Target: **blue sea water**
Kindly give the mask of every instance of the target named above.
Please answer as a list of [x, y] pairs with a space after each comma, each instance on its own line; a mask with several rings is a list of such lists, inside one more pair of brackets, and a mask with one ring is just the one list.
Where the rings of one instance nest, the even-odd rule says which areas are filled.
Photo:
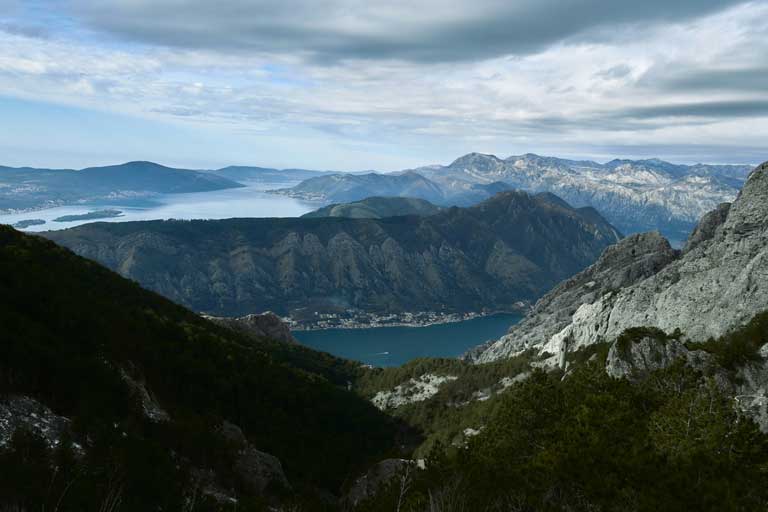
[[[289, 187], [297, 183], [269, 184], [249, 183], [246, 187], [205, 192], [174, 194], [160, 194], [147, 199], [117, 199], [110, 201], [96, 201], [64, 206], [29, 212], [0, 215], [0, 223], [13, 225], [17, 222], [30, 219], [46, 220], [44, 224], [29, 226], [24, 231], [40, 231], [64, 229], [91, 222], [116, 222], [170, 219], [220, 219], [236, 217], [296, 217], [318, 208], [320, 204], [305, 202], [284, 196], [267, 193], [267, 189]], [[103, 209], [115, 209], [122, 212], [121, 216], [95, 220], [91, 219], [77, 220], [69, 222], [57, 222], [53, 220], [63, 216], [80, 215]]]
[[429, 357], [457, 357], [471, 348], [488, 340], [499, 338], [513, 325], [520, 321], [521, 315], [509, 313], [502, 313], [458, 322], [421, 327], [390, 327], [355, 329], [334, 329], [294, 332], [295, 337], [304, 345], [342, 357], [381, 367], [402, 365], [416, 358]]

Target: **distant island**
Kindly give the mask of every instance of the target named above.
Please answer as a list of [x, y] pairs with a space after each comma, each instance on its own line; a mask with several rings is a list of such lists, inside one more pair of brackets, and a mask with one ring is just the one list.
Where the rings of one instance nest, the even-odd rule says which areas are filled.
[[123, 215], [122, 210], [110, 209], [106, 209], [102, 210], [98, 210], [89, 212], [84, 214], [72, 215], [66, 215], [53, 219], [54, 222], [70, 222], [84, 220], [91, 220], [109, 218], [119, 217]]
[[25, 219], [27, 220], [22, 220], [15, 223], [12, 227], [19, 229], [24, 229], [28, 227], [37, 225], [41, 225], [46, 223], [46, 221], [42, 219]]

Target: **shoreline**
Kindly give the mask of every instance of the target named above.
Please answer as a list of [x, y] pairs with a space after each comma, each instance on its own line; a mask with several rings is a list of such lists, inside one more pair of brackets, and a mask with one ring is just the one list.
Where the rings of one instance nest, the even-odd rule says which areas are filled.
[[[317, 322], [299, 322], [287, 317], [282, 318], [293, 332], [323, 331], [337, 329], [342, 330], [387, 328], [395, 327], [419, 328], [454, 323], [458, 323], [479, 318], [483, 318], [503, 314], [507, 314], [524, 316], [526, 307], [521, 309], [499, 310], [487, 312], [478, 312], [447, 314], [443, 314], [437, 318], [433, 317], [423, 320], [395, 320], [391, 322], [363, 322], [360, 318], [338, 319], [340, 323], [336, 325], [327, 325], [317, 326]], [[425, 312], [421, 315], [439, 315], [431, 312]]]

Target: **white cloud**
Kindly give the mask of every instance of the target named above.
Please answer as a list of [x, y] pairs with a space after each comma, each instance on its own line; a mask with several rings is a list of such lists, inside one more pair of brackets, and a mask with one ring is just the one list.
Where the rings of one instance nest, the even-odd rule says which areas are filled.
[[[310, 129], [316, 136], [341, 143], [376, 143], [394, 152], [405, 147], [424, 149], [424, 160], [469, 149], [507, 153], [545, 148], [573, 153], [597, 148], [699, 146], [767, 148], [768, 122], [743, 109], [723, 108], [735, 102], [768, 102], [765, 89], [744, 90], [743, 81], [730, 81], [720, 73], [716, 90], [672, 80], [680, 69], [704, 82], [715, 71], [735, 67], [747, 73], [768, 64], [768, 3], [754, 2], [702, 18], [643, 26], [625, 26], [610, 37], [565, 39], [530, 54], [428, 62], [376, 54], [374, 59], [352, 51], [334, 62], [307, 60], [298, 49], [264, 48], [254, 51], [114, 42], [88, 32], [45, 38], [0, 31], [0, 95], [54, 102], [178, 122], [271, 133], [283, 137]], [[376, 3], [363, 15], [354, 9], [337, 12], [332, 20], [334, 32], [376, 34], [396, 21]], [[441, 12], [440, 24], [454, 24], [463, 10]], [[433, 23], [426, 8], [411, 22], [419, 26]], [[147, 2], [107, 2], [127, 12]], [[502, 3], [488, 2], [482, 14], [501, 8]], [[227, 23], [235, 23], [237, 11], [231, 11]], [[675, 114], [683, 105], [688, 115]]]

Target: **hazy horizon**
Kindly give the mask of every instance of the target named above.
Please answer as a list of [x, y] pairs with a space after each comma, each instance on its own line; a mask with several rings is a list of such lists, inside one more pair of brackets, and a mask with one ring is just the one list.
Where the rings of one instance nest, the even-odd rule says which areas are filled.
[[[599, 164], [606, 164], [613, 160], [659, 160], [676, 165], [694, 165], [698, 164], [711, 165], [745, 165], [758, 166], [761, 162], [706, 161], [702, 160], [678, 161], [653, 156], [632, 158], [619, 155], [609, 158], [597, 159], [575, 156], [568, 156], [527, 152], [503, 155], [473, 151], [457, 156], [450, 161], [436, 162], [427, 162], [407, 168], [383, 169], [347, 169], [309, 168], [294, 166], [290, 166], [275, 168], [258, 163], [232, 163], [210, 167], [192, 165], [188, 166], [176, 165], [162, 161], [138, 158], [124, 161], [108, 161], [86, 165], [66, 167], [27, 164], [17, 165], [10, 165], [0, 162], [0, 167], [45, 169], [60, 170], [80, 170], [88, 168], [129, 164], [133, 162], [149, 162], [167, 167], [203, 171], [209, 171], [232, 167], [268, 168], [280, 170], [298, 169], [322, 172], [357, 173], [375, 172], [380, 173], [391, 173], [435, 165], [447, 166], [457, 159], [468, 154], [477, 153], [498, 158], [503, 160], [516, 156], [521, 156], [527, 154], [532, 154], [543, 157], [549, 157], [567, 160], [593, 161]], [[768, 152], [765, 159], [768, 160]]]

